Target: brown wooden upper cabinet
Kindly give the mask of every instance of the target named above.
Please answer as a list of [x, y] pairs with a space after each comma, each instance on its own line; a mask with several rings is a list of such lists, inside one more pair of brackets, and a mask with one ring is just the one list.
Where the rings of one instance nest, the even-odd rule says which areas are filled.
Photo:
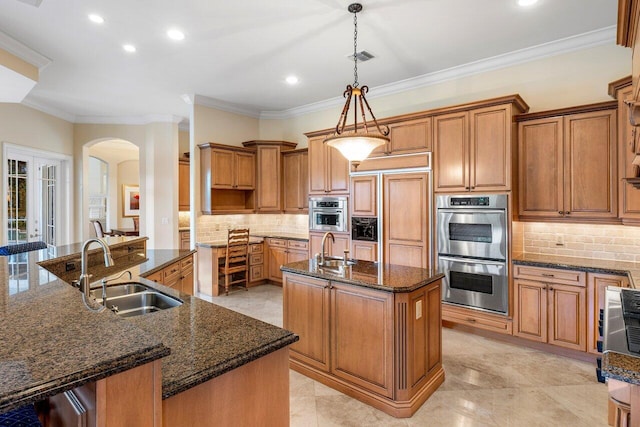
[[308, 149], [303, 149], [299, 150], [295, 150], [283, 153], [283, 171], [284, 181], [283, 185], [284, 201], [284, 211], [290, 213], [306, 213], [308, 209], [309, 174], [308, 171]]
[[617, 171], [616, 102], [610, 102], [567, 109], [519, 116], [519, 188], [520, 192], [519, 213], [522, 220], [543, 218], [561, 220], [615, 222], [617, 214]]
[[292, 142], [282, 141], [254, 140], [243, 142], [244, 147], [256, 149], [257, 159], [256, 176], [257, 174], [256, 193], [256, 211], [261, 212], [278, 212], [282, 211], [282, 169], [281, 152], [293, 149], [297, 144]]
[[308, 144], [309, 168], [309, 194], [320, 194], [324, 195], [329, 194], [349, 194], [349, 161], [337, 150], [323, 143], [326, 136], [317, 136], [309, 139]]
[[373, 217], [377, 216], [377, 175], [368, 175], [366, 176], [356, 176], [351, 178], [351, 202], [349, 206], [352, 217]]
[[633, 91], [631, 76], [629, 76], [609, 84], [609, 94], [617, 100], [618, 104], [617, 116], [618, 134], [618, 179], [619, 185], [618, 192], [618, 215], [623, 224], [636, 225], [640, 225], [640, 189], [637, 189], [625, 179], [629, 178], [637, 178], [640, 174], [640, 169], [632, 163], [637, 153], [640, 153], [640, 140], [634, 139], [633, 128], [629, 121], [628, 109], [623, 101], [632, 99]]
[[179, 207], [179, 211], [190, 211], [190, 164], [189, 159], [180, 158], [178, 163], [179, 177], [179, 195], [178, 199]]
[[212, 143], [199, 144], [201, 168], [200, 172], [201, 180], [201, 209], [204, 214], [241, 212], [253, 211], [255, 206], [254, 195], [255, 183], [256, 153], [252, 150]]
[[404, 154], [410, 153], [432, 151], [432, 117], [422, 118], [423, 119], [410, 120], [389, 124], [389, 132], [390, 142], [377, 148], [372, 152], [370, 157], [374, 157], [383, 155]]
[[512, 187], [512, 156], [515, 151], [516, 137], [513, 124], [513, 116], [520, 113], [528, 108], [522, 99], [517, 95], [508, 103], [452, 112], [434, 117], [434, 154], [435, 158], [434, 177], [436, 192], [466, 192], [509, 191]]

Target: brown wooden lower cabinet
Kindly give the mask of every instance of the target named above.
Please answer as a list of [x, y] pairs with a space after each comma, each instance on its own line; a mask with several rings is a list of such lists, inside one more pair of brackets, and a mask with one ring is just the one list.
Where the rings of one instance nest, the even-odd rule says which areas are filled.
[[374, 242], [357, 241], [353, 240], [351, 244], [351, 254], [350, 258], [375, 262], [378, 261], [378, 244]]
[[285, 264], [308, 259], [308, 242], [297, 240], [274, 238], [266, 238], [267, 254], [267, 277], [270, 282], [277, 284], [281, 284], [283, 279], [280, 267]]
[[187, 294], [193, 295], [194, 275], [194, 263], [193, 254], [187, 257], [175, 262], [161, 270], [153, 273], [144, 277], [149, 280], [156, 282], [175, 289]]
[[410, 417], [443, 381], [441, 338], [441, 282], [437, 281], [409, 293], [393, 293], [285, 272], [283, 288], [284, 327], [300, 335], [300, 340], [290, 347], [291, 368], [396, 417]]
[[[346, 233], [333, 233], [335, 240], [334, 242], [328, 237], [326, 244], [326, 254], [330, 256], [343, 257], [344, 255], [344, 251], [349, 249], [350, 234]], [[309, 258], [322, 253], [322, 239], [326, 232], [309, 232]]]

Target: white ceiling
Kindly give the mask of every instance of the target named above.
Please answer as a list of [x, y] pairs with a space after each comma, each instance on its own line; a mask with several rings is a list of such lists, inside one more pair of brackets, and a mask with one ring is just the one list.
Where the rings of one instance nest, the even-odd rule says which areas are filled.
[[[188, 117], [189, 109], [181, 95], [198, 95], [233, 104], [251, 111], [283, 111], [340, 96], [346, 84], [353, 82], [353, 63], [346, 58], [353, 51], [353, 15], [346, 10], [350, 1], [334, 0], [181, 0], [44, 0], [39, 7], [17, 0], [0, 1], [0, 30], [51, 60], [51, 64], [41, 70], [40, 81], [24, 100], [26, 104], [59, 112], [78, 121], [97, 116], [126, 117], [156, 115]], [[515, 0], [363, 0], [364, 10], [358, 16], [358, 47], [375, 55], [375, 59], [359, 65], [359, 82], [371, 86], [373, 95], [376, 87], [616, 25], [617, 2], [613, 0], [541, 0], [534, 7], [520, 8]], [[186, 33], [185, 41], [177, 42], [168, 39], [164, 32], [175, 25]], [[86, 18], [89, 13], [98, 13], [106, 19], [103, 25], [95, 25]], [[283, 82], [289, 74], [296, 74], [301, 81], [295, 87]], [[137, 53], [129, 55], [121, 49], [124, 42], [136, 45]]]

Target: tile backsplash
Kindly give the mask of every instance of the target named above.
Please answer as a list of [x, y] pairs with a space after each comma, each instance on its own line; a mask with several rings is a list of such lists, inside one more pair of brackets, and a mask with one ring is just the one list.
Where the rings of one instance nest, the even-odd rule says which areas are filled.
[[197, 218], [197, 242], [205, 242], [219, 240], [225, 240], [227, 237], [227, 230], [234, 228], [249, 228], [252, 233], [270, 233], [274, 232], [300, 234], [308, 234], [308, 215], [280, 214], [249, 214], [245, 215], [202, 215]]
[[553, 223], [513, 222], [512, 247], [515, 252], [522, 252], [540, 254], [570, 256], [586, 258], [619, 260], [640, 262], [640, 227], [615, 225], [577, 224]]

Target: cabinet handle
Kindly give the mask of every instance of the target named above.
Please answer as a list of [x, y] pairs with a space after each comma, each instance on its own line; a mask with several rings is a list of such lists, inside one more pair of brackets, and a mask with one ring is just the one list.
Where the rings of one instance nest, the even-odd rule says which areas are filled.
[[555, 277], [554, 274], [542, 273], [542, 276], [547, 277]]
[[476, 323], [476, 320], [472, 318], [467, 318], [466, 320], [470, 323]]
[[474, 188], [475, 190], [475, 186], [471, 186], [472, 191]]
[[467, 190], [469, 190], [471, 188], [467, 186], [467, 187], [464, 188]]
[[555, 289], [553, 287], [549, 287], [549, 291], [553, 291]]
[[563, 211], [558, 211], [559, 216], [560, 215], [563, 215]]
[[572, 212], [569, 211], [565, 211], [565, 214], [568, 215]]

